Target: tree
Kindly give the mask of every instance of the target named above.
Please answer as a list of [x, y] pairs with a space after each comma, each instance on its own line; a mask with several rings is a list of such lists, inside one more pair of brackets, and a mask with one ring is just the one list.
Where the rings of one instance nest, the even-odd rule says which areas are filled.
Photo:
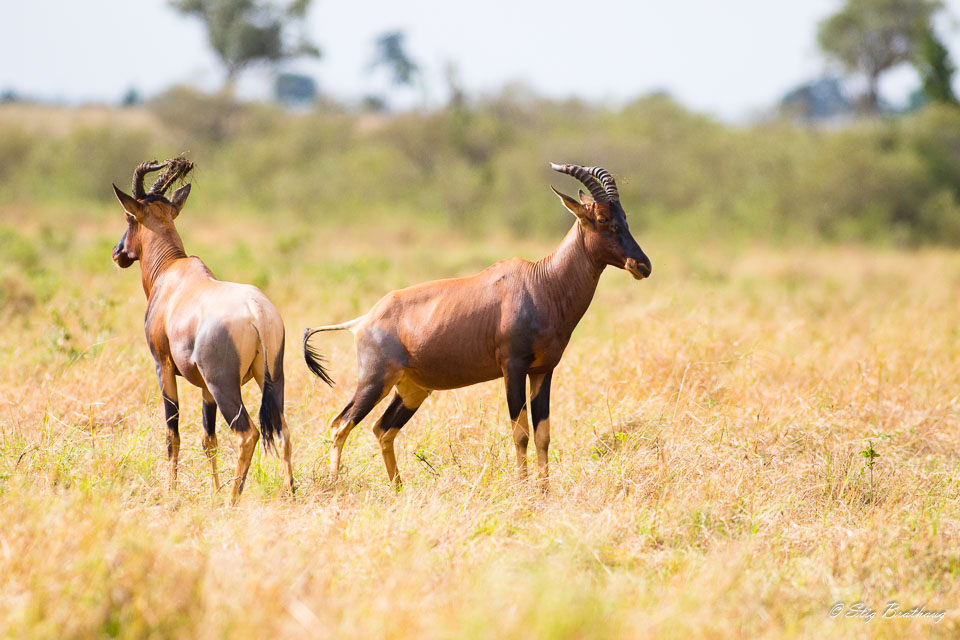
[[869, 112], [879, 111], [879, 78], [883, 72], [901, 63], [913, 60], [924, 28], [928, 26], [932, 15], [942, 8], [941, 0], [848, 0], [843, 9], [821, 23], [818, 32], [818, 43], [823, 51], [840, 62], [849, 71], [862, 73], [866, 78], [868, 86], [864, 105]]
[[122, 107], [131, 107], [139, 105], [142, 101], [141, 95], [137, 89], [131, 86], [124, 94], [120, 103]]
[[[198, 18], [205, 24], [210, 44], [226, 69], [226, 89], [231, 90], [239, 73], [249, 65], [260, 62], [276, 63], [282, 60], [304, 56], [319, 57], [321, 53], [318, 47], [310, 42], [302, 30], [306, 13], [312, 0], [294, 0], [284, 3], [268, 0], [170, 0], [171, 6], [186, 15]], [[291, 33], [296, 27], [299, 33]]]
[[915, 62], [916, 69], [921, 78], [923, 93], [929, 101], [957, 105], [958, 101], [952, 87], [952, 76], [956, 69], [950, 58], [948, 51], [930, 26], [926, 24], [921, 37]]
[[[382, 34], [374, 40], [375, 53], [368, 67], [368, 73], [383, 67], [389, 75], [391, 83], [396, 87], [412, 87], [418, 83], [423, 102], [426, 103], [425, 88], [419, 66], [407, 53], [404, 40], [405, 36], [402, 31], [390, 31]], [[380, 110], [387, 109], [387, 101], [378, 96], [367, 96], [376, 99], [371, 103], [368, 99], [367, 109], [371, 108], [379, 101]]]
[[419, 67], [406, 52], [404, 44], [404, 34], [400, 31], [386, 32], [378, 37], [375, 43], [376, 53], [370, 65], [370, 70], [380, 67], [386, 67], [390, 73], [394, 84], [398, 86], [409, 86], [413, 84], [414, 77], [419, 73]]

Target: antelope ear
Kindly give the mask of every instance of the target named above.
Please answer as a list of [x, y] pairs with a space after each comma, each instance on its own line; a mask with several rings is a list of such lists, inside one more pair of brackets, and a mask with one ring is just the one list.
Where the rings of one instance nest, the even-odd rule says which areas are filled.
[[558, 191], [551, 185], [551, 189], [560, 199], [566, 209], [584, 223], [592, 223], [593, 222], [586, 207], [576, 200]]
[[595, 201], [589, 196], [584, 193], [582, 189], [579, 189], [579, 195], [580, 203], [586, 205], [594, 204]]
[[125, 211], [126, 215], [134, 219], [139, 222], [143, 220], [143, 212], [141, 204], [136, 199], [120, 190], [115, 184], [112, 184], [116, 196]]
[[189, 183], [173, 192], [170, 201], [174, 208], [173, 218], [175, 219], [179, 214], [182, 209], [191, 190], [191, 184]]

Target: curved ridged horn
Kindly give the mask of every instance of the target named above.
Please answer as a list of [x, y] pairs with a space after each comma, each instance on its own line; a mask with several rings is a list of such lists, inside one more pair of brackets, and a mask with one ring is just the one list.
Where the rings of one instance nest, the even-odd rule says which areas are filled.
[[563, 164], [561, 165], [550, 163], [552, 169], [559, 172], [568, 174], [582, 182], [589, 190], [592, 196], [596, 202], [607, 202], [610, 198], [609, 193], [591, 172], [594, 168], [585, 168], [581, 166], [572, 164]]
[[154, 161], [144, 162], [138, 165], [134, 172], [133, 180], [132, 193], [133, 197], [137, 199], [143, 199], [147, 195], [144, 189], [143, 181], [146, 173], [156, 171], [164, 167], [166, 163], [158, 163], [155, 159]]
[[600, 167], [587, 167], [585, 170], [600, 180], [603, 186], [611, 201], [619, 201], [619, 196], [617, 187], [613, 177], [608, 171]]
[[158, 166], [158, 168], [165, 167], [165, 169], [159, 176], [149, 191], [149, 195], [160, 196], [164, 196], [168, 188], [175, 182], [179, 180], [182, 181], [185, 177], [194, 167], [194, 163], [181, 155], [168, 160]]

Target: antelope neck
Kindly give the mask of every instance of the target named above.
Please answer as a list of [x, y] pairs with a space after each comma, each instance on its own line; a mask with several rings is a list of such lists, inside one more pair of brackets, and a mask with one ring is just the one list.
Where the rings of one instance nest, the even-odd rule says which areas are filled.
[[180, 238], [175, 231], [171, 234], [158, 234], [149, 230], [142, 238], [141, 274], [143, 287], [148, 301], [156, 281], [163, 272], [176, 260], [187, 257]]
[[534, 279], [547, 293], [553, 312], [557, 315], [561, 325], [569, 325], [570, 332], [584, 314], [593, 297], [605, 264], [597, 262], [587, 250], [583, 231], [580, 223], [576, 221], [571, 229], [554, 252], [534, 264]]

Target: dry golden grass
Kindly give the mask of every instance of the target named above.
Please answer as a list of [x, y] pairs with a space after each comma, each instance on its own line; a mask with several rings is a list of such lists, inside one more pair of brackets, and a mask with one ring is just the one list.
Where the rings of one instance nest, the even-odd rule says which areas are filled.
[[145, 109], [137, 108], [117, 109], [94, 104], [78, 107], [66, 107], [33, 103], [5, 103], [0, 106], [0, 125], [12, 125], [31, 132], [42, 132], [46, 135], [61, 135], [72, 132], [82, 127], [95, 127], [118, 126], [147, 129], [159, 126], [157, 119]]
[[[278, 305], [287, 322], [287, 417], [294, 430], [297, 496], [282, 495], [278, 460], [258, 452], [242, 502], [233, 510], [212, 499], [202, 450], [199, 393], [181, 382], [182, 447], [179, 491], [167, 493], [161, 405], [141, 325], [144, 303], [137, 274], [112, 269], [107, 248], [123, 229], [118, 215], [84, 227], [63, 249], [41, 253], [39, 270], [0, 256], [0, 278], [7, 290], [0, 344], [0, 631], [7, 637], [483, 637], [609, 638], [614, 637], [953, 637], [960, 633], [960, 464], [960, 255], [944, 251], [902, 252], [861, 249], [699, 248], [640, 238], [654, 262], [654, 277], [638, 284], [618, 270], [608, 271], [554, 378], [551, 488], [547, 495], [517, 482], [501, 382], [433, 395], [396, 441], [405, 488], [391, 491], [367, 423], [356, 430], [345, 448], [345, 470], [337, 487], [326, 479], [327, 423], [351, 395], [356, 366], [348, 333], [318, 339], [340, 384], [332, 391], [310, 378], [297, 349], [301, 327], [354, 317], [389, 289], [429, 278], [471, 273], [497, 257], [542, 255], [550, 246], [499, 239], [470, 242], [427, 231], [351, 233], [240, 221], [223, 231], [188, 212], [179, 221], [189, 250], [201, 254], [224, 279], [256, 281]], [[888, 601], [946, 611], [943, 619], [881, 619]], [[878, 610], [873, 620], [829, 616], [832, 605], [861, 601]], [[221, 468], [232, 469], [235, 458], [221, 418]], [[869, 443], [879, 454], [871, 476], [860, 453]], [[43, 224], [21, 232], [43, 250]], [[252, 384], [245, 392], [252, 413], [260, 406]]]

